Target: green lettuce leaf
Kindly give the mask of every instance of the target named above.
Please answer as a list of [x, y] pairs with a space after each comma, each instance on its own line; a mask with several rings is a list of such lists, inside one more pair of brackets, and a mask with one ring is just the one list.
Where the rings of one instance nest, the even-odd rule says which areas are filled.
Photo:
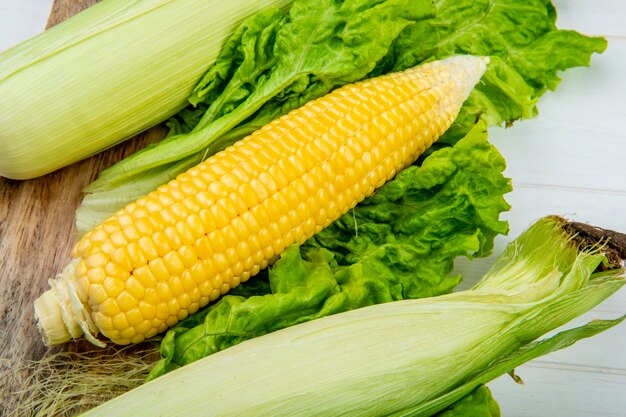
[[[266, 279], [256, 277], [237, 288], [213, 305], [182, 322], [167, 333], [161, 345], [161, 359], [151, 373], [150, 379], [251, 338], [293, 325], [343, 311], [395, 300], [433, 296], [450, 292], [461, 278], [449, 275], [453, 268], [453, 260], [458, 256], [474, 257], [489, 252], [495, 235], [507, 232], [507, 223], [498, 220], [499, 213], [509, 208], [502, 195], [511, 190], [509, 181], [501, 175], [505, 167], [504, 159], [488, 141], [484, 122], [479, 122], [469, 134], [454, 146], [434, 152], [420, 167], [413, 166], [400, 173], [397, 179], [386, 184], [378, 192], [300, 247], [290, 246], [270, 270]], [[245, 293], [236, 293], [239, 288], [244, 288]]]
[[442, 412], [435, 415], [437, 417], [501, 417], [500, 409], [497, 403], [494, 399], [489, 389], [485, 385], [481, 385], [471, 393], [467, 395]]
[[455, 123], [435, 146], [453, 144], [470, 130], [479, 116], [490, 125], [509, 125], [518, 119], [536, 116], [537, 99], [549, 89], [554, 89], [559, 82], [558, 71], [589, 64], [591, 55], [607, 48], [604, 38], [584, 36], [574, 31], [560, 30], [555, 26], [556, 14], [551, 2], [544, 0], [438, 0], [433, 3], [426, 0], [347, 0], [340, 2], [325, 0], [296, 0], [288, 15], [276, 10], [267, 10], [245, 21], [227, 43], [219, 59], [200, 82], [190, 98], [192, 105], [170, 120], [171, 135], [160, 143], [150, 146], [102, 172], [97, 180], [86, 189], [87, 194], [77, 213], [78, 231], [83, 233], [126, 204], [147, 193], [209, 156], [287, 112], [345, 83], [411, 67], [424, 62], [457, 54], [487, 55], [491, 57], [491, 64], [481, 83], [466, 102]]
[[491, 125], [510, 125], [513, 121], [537, 116], [537, 100], [548, 90], [554, 90], [560, 81], [558, 72], [572, 67], [589, 65], [592, 53], [602, 53], [608, 44], [603, 37], [588, 37], [571, 30], [559, 30], [556, 26], [556, 12], [551, 2], [546, 0], [435, 0], [436, 13], [434, 17], [406, 28], [394, 43], [389, 53], [380, 63], [374, 74], [379, 74], [406, 69], [424, 62], [457, 54], [483, 55], [491, 57], [491, 64], [480, 85], [476, 87], [466, 102], [454, 126], [440, 139], [439, 143], [452, 143], [464, 135], [479, 115]]

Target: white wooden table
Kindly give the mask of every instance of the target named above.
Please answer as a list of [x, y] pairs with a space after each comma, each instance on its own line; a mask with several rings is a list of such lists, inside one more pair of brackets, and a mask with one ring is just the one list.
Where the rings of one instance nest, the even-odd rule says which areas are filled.
[[[491, 129], [491, 140], [505, 156], [508, 163], [506, 174], [513, 179], [515, 191], [506, 197], [513, 208], [506, 216], [511, 226], [510, 236], [498, 238], [494, 257], [511, 238], [516, 236], [535, 219], [547, 214], [562, 214], [572, 219], [626, 232], [626, 78], [626, 0], [555, 0], [560, 28], [571, 28], [590, 35], [603, 35], [609, 39], [609, 47], [602, 56], [594, 56], [591, 68], [572, 69], [563, 75], [563, 81], [555, 93], [549, 93], [540, 100], [539, 117], [515, 125], [512, 129]], [[536, 360], [516, 369], [526, 385], [517, 385], [507, 376], [494, 381], [490, 386], [506, 417], [611, 417], [626, 416], [626, 325], [622, 325], [593, 338], [581, 341], [567, 349]], [[52, 0], [0, 0], [0, 51], [43, 30]], [[626, 288], [596, 309], [565, 327], [574, 327], [595, 318], [614, 318], [626, 312]], [[465, 275], [467, 286], [489, 268], [490, 259], [458, 263], [458, 269]]]

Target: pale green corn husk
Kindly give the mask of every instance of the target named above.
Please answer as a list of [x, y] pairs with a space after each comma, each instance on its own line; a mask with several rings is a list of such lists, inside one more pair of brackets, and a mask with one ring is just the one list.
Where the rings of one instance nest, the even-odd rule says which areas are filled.
[[0, 54], [0, 176], [17, 179], [26, 179], [42, 175], [87, 157], [134, 135], [164, 120], [182, 108], [196, 83], [218, 56], [224, 41], [239, 23], [248, 16], [270, 6], [286, 7], [292, 0], [104, 0], [64, 22]]
[[430, 416], [443, 409], [485, 382], [532, 358], [569, 345], [582, 337], [588, 337], [616, 324], [624, 319], [590, 324], [540, 342], [533, 341], [592, 308], [623, 286], [626, 280], [620, 268], [607, 272], [594, 272], [599, 264], [607, 261], [600, 248], [580, 249], [576, 240], [563, 231], [564, 220], [554, 217], [539, 220], [506, 249], [494, 267], [474, 289], [428, 299], [408, 300], [372, 306], [315, 320], [247, 341], [167, 374], [88, 412], [87, 416], [296, 416], [357, 416], [402, 415]]

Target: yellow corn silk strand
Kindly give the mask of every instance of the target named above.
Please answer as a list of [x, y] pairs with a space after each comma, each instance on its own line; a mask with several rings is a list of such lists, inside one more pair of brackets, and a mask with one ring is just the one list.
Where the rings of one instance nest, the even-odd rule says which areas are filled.
[[46, 344], [56, 344], [84, 335], [95, 344], [102, 345], [98, 333], [118, 344], [138, 343], [163, 331], [248, 279], [272, 262], [288, 245], [301, 243], [337, 219], [410, 164], [450, 126], [464, 101], [485, 70], [487, 58], [462, 56], [434, 62], [405, 71], [345, 86], [276, 120], [118, 212], [83, 237], [75, 246], [73, 262], [51, 284], [52, 288], [36, 301], [35, 308], [39, 326]]

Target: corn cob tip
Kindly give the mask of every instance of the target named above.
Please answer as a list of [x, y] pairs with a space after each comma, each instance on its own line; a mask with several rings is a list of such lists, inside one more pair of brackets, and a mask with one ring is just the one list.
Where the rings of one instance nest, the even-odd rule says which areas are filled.
[[70, 340], [71, 336], [63, 320], [62, 315], [61, 306], [56, 295], [55, 290], [51, 289], [45, 292], [41, 296], [37, 298], [34, 304], [34, 311], [37, 327], [42, 337], [43, 341], [46, 346], [51, 346], [63, 343]]
[[104, 347], [104, 343], [96, 338], [97, 329], [91, 320], [90, 316], [83, 304], [79, 299], [72, 282], [76, 261], [69, 264], [55, 279], [49, 281], [51, 288], [37, 298], [34, 304], [34, 314], [37, 327], [46, 346], [52, 346], [64, 343], [73, 339], [84, 337], [97, 346]]
[[457, 55], [431, 63], [436, 69], [439, 65], [450, 73], [454, 75], [456, 90], [456, 94], [448, 96], [457, 98], [454, 99], [462, 98], [463, 103], [470, 94], [485, 72], [490, 61], [489, 57], [468, 55]]

